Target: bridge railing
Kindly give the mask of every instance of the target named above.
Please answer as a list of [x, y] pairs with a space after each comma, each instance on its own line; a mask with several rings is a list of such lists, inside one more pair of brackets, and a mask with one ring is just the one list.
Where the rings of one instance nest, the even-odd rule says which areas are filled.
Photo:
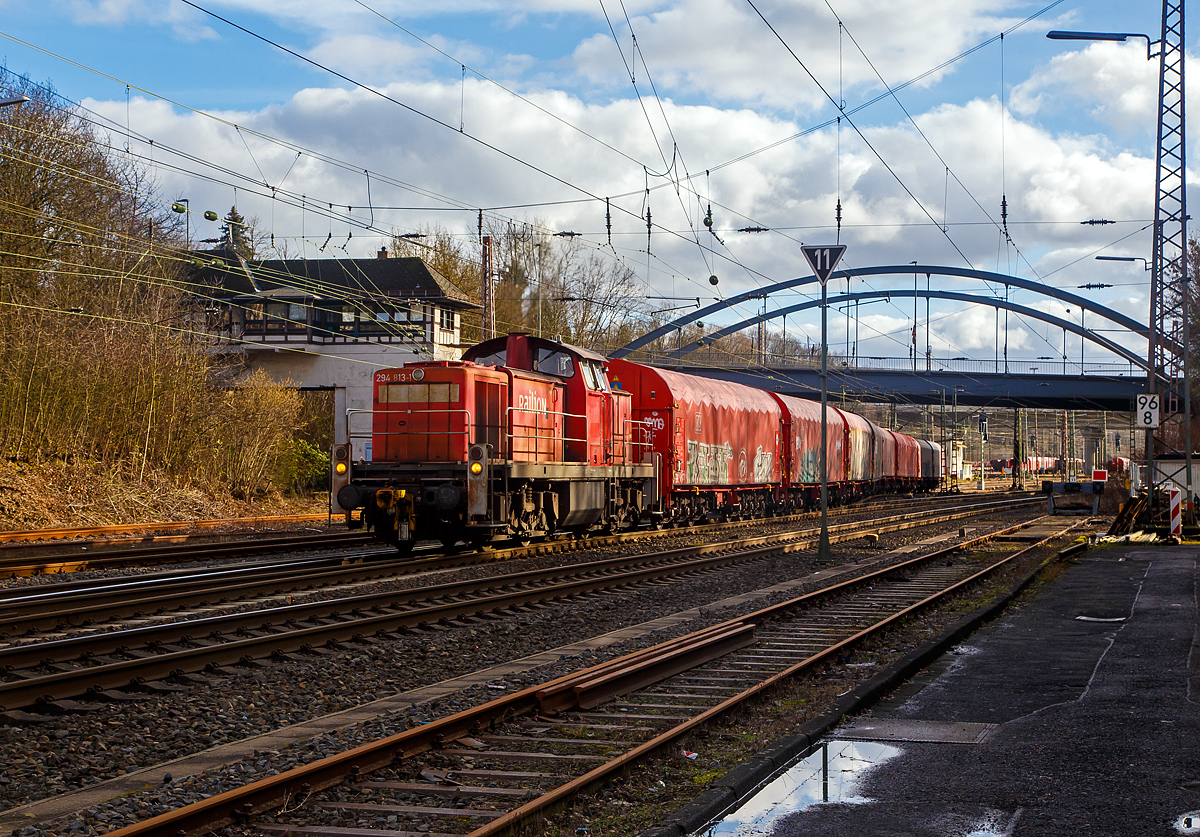
[[[1146, 373], [1132, 363], [1106, 362], [1087, 362], [1082, 364], [1076, 360], [1049, 359], [1019, 360], [973, 359], [962, 357], [930, 358], [929, 363], [922, 357], [917, 359], [916, 372], [952, 372], [970, 374], [1054, 375], [1077, 377], [1081, 375], [1097, 375], [1119, 377], [1144, 377]], [[638, 361], [656, 365], [688, 367], [708, 367], [715, 366], [735, 368], [809, 369], [820, 368], [819, 349], [812, 352], [786, 356], [769, 353], [764, 356], [722, 352], [719, 359], [688, 356], [679, 361], [668, 352], [639, 353]], [[915, 371], [911, 357], [883, 357], [847, 356], [831, 352], [828, 361], [831, 371], [853, 370]]]

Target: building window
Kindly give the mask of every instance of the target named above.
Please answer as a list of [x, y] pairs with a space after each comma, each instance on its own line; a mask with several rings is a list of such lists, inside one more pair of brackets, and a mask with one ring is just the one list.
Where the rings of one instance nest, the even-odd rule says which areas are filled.
[[439, 327], [444, 330], [453, 330], [455, 317], [453, 309], [439, 309]]

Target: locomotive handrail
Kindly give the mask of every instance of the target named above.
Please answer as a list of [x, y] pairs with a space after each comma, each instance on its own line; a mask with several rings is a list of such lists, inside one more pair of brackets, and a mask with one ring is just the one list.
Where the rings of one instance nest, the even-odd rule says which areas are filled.
[[[474, 444], [473, 429], [470, 410], [466, 409], [412, 410], [381, 410], [347, 409], [347, 441], [356, 438], [369, 438], [377, 435], [381, 436], [400, 435], [466, 435], [468, 445]], [[352, 432], [352, 415], [367, 414], [373, 416], [377, 413], [387, 416], [421, 414], [427, 414], [449, 415], [459, 413], [465, 414], [466, 420], [466, 430], [455, 430], [419, 431], [414, 430], [380, 431], [375, 430]]]
[[[624, 423], [628, 425], [640, 425], [642, 429], [646, 441], [629, 441], [628, 443], [634, 447], [640, 447], [653, 448], [653, 442], [651, 438], [653, 434], [653, 429], [647, 420], [640, 420], [626, 419]], [[632, 439], [634, 435], [632, 432], [627, 437]]]
[[[506, 410], [506, 416], [507, 424], [510, 430], [507, 436], [511, 439], [528, 439], [558, 441], [584, 442], [588, 441], [586, 437], [582, 438], [568, 437], [564, 435], [560, 437], [556, 436], [518, 435], [511, 432], [512, 424], [511, 414], [518, 411], [528, 413], [532, 413], [536, 416], [562, 416], [568, 418], [580, 418], [586, 420], [587, 416], [583, 414], [571, 414], [560, 411], [540, 410], [532, 408], [508, 406]], [[533, 427], [540, 430], [540, 424]]]

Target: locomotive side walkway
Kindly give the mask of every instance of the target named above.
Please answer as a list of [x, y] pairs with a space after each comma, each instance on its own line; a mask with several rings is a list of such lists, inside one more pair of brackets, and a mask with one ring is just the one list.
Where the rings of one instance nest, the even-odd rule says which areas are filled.
[[[832, 731], [818, 750], [735, 814], [703, 834], [770, 833], [776, 837], [860, 834], [933, 835], [1136, 835], [1200, 834], [1200, 626], [1197, 617], [1197, 564], [1200, 548], [1133, 545], [1092, 549], [1026, 605], [992, 623], [869, 712]], [[771, 823], [765, 814], [772, 809], [796, 811]]]

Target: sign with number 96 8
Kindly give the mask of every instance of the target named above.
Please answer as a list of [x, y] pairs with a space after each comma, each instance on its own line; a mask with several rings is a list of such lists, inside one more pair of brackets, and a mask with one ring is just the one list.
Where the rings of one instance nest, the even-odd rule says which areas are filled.
[[1136, 399], [1136, 421], [1138, 426], [1144, 429], [1157, 427], [1159, 423], [1159, 396], [1155, 394], [1139, 394]]

